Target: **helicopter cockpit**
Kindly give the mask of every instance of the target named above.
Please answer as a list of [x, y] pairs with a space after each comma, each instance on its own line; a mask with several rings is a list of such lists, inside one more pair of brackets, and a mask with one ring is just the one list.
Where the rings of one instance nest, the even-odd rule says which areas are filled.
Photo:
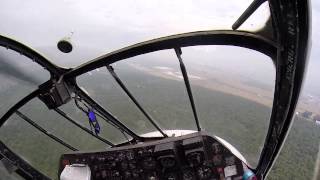
[[[290, 127], [303, 80], [309, 45], [309, 1], [263, 0], [254, 0], [242, 11], [237, 13], [237, 17], [226, 15], [232, 22], [229, 27], [216, 30], [189, 31], [181, 34], [174, 33], [155, 39], [140, 42], [120, 49], [115, 47], [124, 47], [122, 42], [111, 48], [118, 49], [97, 57], [82, 53], [91, 49], [89, 43], [96, 44], [102, 43], [91, 37], [82, 37], [89, 42], [87, 46], [73, 40], [75, 36], [84, 36], [78, 31], [72, 31], [70, 35], [59, 40], [55, 45], [55, 54], [43, 49], [44, 52], [57, 59], [58, 65], [50, 61], [38, 51], [42, 45], [40, 41], [32, 48], [27, 45], [35, 36], [19, 34], [27, 39], [22, 43], [4, 35], [0, 35], [0, 61], [4, 66], [0, 71], [4, 76], [0, 78], [4, 88], [1, 98], [9, 97], [0, 109], [0, 159], [6, 172], [10, 172], [24, 179], [98, 180], [107, 179], [114, 180], [137, 179], [156, 180], [160, 179], [173, 180], [179, 179], [190, 180], [241, 180], [265, 179], [280, 151]], [[249, 21], [259, 12], [263, 8], [268, 12], [259, 30], [241, 29]], [[64, 67], [63, 62], [71, 58], [74, 52], [78, 53], [75, 59], [85, 62], [79, 65]], [[110, 30], [108, 37], [112, 42], [114, 35], [130, 41], [132, 37], [123, 33], [117, 34], [115, 28]], [[18, 88], [20, 83], [12, 84], [10, 78], [26, 81], [35, 88]], [[128, 16], [128, 30], [135, 32], [141, 30], [152, 32], [152, 26], [148, 27], [140, 26], [130, 27]], [[214, 66], [209, 65], [213, 60], [227, 70], [223, 72]], [[20, 65], [23, 60], [37, 64], [37, 70], [28, 65]], [[20, 72], [22, 69], [37, 73], [37, 78]], [[240, 81], [239, 73], [245, 74], [252, 81]], [[44, 159], [49, 157], [50, 165], [41, 164], [41, 154]], [[155, 29], [166, 28], [166, 23], [154, 25]], [[152, 13], [161, 19], [162, 15], [154, 8]], [[85, 25], [88, 29], [101, 30], [90, 25]], [[182, 30], [171, 22], [175, 28], [172, 32]], [[257, 84], [255, 79], [263, 80], [264, 84]], [[36, 161], [31, 161], [23, 156], [31, 156]], [[261, 115], [265, 115], [265, 120], [257, 121]], [[215, 90], [215, 95], [209, 95], [209, 90]], [[170, 12], [179, 14], [181, 9], [177, 8], [177, 12], [170, 10]], [[241, 138], [236, 129], [243, 130]], [[248, 92], [259, 90], [254, 96]], [[25, 131], [32, 132], [27, 135], [19, 132]], [[166, 59], [167, 66], [160, 65]], [[146, 87], [155, 87], [149, 92]], [[200, 104], [197, 98], [207, 103]], [[40, 139], [43, 135], [50, 140]], [[257, 66], [250, 66], [258, 60]], [[144, 23], [154, 23], [151, 19]], [[160, 37], [156, 32], [152, 37]], [[132, 13], [133, 17], [141, 15]], [[238, 101], [230, 100], [231, 96]], [[209, 132], [211, 127], [215, 132]], [[233, 80], [230, 76], [238, 77]], [[175, 6], [169, 3], [168, 7]], [[32, 31], [36, 31], [33, 25]]]

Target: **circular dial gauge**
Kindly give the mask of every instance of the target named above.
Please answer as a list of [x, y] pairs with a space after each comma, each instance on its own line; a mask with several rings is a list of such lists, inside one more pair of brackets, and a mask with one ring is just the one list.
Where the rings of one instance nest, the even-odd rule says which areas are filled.
[[161, 164], [164, 168], [170, 168], [175, 166], [176, 162], [174, 158], [172, 157], [161, 157], [163, 158], [159, 158], [159, 160]]
[[144, 158], [142, 161], [142, 164], [143, 168], [148, 169], [155, 169], [156, 167], [156, 160], [155, 162], [154, 158], [150, 157], [146, 157], [148, 158]]
[[192, 165], [192, 167], [200, 165], [203, 161], [204, 157], [203, 152], [198, 152], [198, 151], [196, 152], [192, 152], [187, 155], [187, 160], [191, 167]]
[[184, 170], [183, 173], [183, 180], [195, 180], [196, 179], [194, 171], [190, 169], [186, 169], [188, 170]]

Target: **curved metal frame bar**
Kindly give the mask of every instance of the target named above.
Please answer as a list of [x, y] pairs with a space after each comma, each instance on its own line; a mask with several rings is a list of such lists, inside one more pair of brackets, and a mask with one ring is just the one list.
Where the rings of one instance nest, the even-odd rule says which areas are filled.
[[308, 0], [303, 1], [297, 0], [292, 1], [280, 0], [269, 0], [272, 18], [274, 22], [274, 31], [279, 47], [277, 50], [276, 69], [276, 81], [274, 98], [271, 118], [267, 136], [256, 171], [256, 173], [261, 175], [261, 178], [265, 178], [270, 170], [280, 152], [286, 138], [291, 127], [293, 120], [294, 113], [302, 86], [305, 71], [305, 67], [307, 62], [310, 43], [309, 38], [310, 33], [309, 30], [310, 25], [309, 22], [310, 17], [309, 4]]
[[53, 76], [60, 76], [64, 71], [65, 73], [65, 69], [61, 68], [58, 66], [49, 61], [49, 60], [39, 53], [33, 49], [17, 41], [7, 37], [0, 35], [0, 46], [10, 49], [11, 49], [27, 57], [49, 71], [52, 77]]
[[26, 104], [30, 101], [35, 98], [39, 95], [39, 89], [36, 90], [32, 92], [28, 95], [22, 99], [8, 110], [1, 118], [0, 121], [0, 128], [6, 121], [7, 120], [20, 108]]
[[66, 73], [65, 73], [64, 77], [67, 79], [74, 78], [91, 70], [105, 66], [121, 60], [144, 54], [156, 51], [170, 49], [192, 46], [201, 45], [230, 45], [242, 47], [252, 49], [258, 51], [267, 55], [274, 59], [276, 55], [277, 46], [275, 42], [258, 35], [252, 33], [240, 31], [224, 30], [214, 30], [210, 31], [203, 31], [193, 32], [169, 36], [147, 41], [130, 46], [121, 49], [107, 54], [94, 59], [77, 67]]

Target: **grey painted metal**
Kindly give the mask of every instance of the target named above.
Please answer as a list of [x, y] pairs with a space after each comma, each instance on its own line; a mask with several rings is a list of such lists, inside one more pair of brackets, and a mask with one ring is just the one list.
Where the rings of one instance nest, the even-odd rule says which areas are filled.
[[75, 92], [79, 97], [85, 101], [93, 108], [97, 111], [103, 116], [107, 119], [114, 125], [125, 132], [136, 140], [141, 141], [143, 141], [144, 138], [141, 137], [135, 133], [130, 129], [122, 123], [113, 115], [99, 104], [94, 100], [80, 88], [76, 86], [75, 89], [76, 92]]
[[130, 92], [124, 84], [119, 77], [115, 72], [112, 66], [108, 65], [106, 67], [107, 69], [118, 84], [123, 90], [127, 95], [133, 102], [144, 115], [149, 121], [164, 137], [168, 137], [159, 126], [153, 119], [144, 109], [136, 99]]
[[97, 139], [98, 139], [103, 142], [109, 145], [110, 146], [114, 146], [114, 144], [107, 140], [93, 133], [92, 131], [85, 127], [80, 124], [74, 120], [67, 114], [63, 111], [58, 108], [54, 109], [55, 113], [56, 112], [66, 119], [70, 122], [78, 127], [84, 131]]
[[250, 5], [236, 21], [232, 26], [232, 29], [235, 30], [239, 28], [255, 11], [265, 2], [268, 0], [254, 0]]
[[78, 149], [74, 148], [74, 147], [67, 143], [62, 140], [49, 132], [33, 121], [25, 115], [19, 111], [17, 110], [15, 113], [24, 120], [31, 125], [41, 132], [43, 133], [55, 141], [69, 149], [73, 151], [78, 151]]
[[180, 67], [182, 73], [186, 88], [187, 92], [190, 102], [194, 117], [196, 124], [197, 130], [200, 131], [201, 131], [201, 128], [198, 117], [195, 104], [194, 101], [192, 92], [188, 76], [186, 68], [184, 64], [181, 56], [182, 52], [181, 48], [174, 48], [175, 52], [179, 61]]
[[171, 49], [178, 47], [182, 48], [182, 47], [202, 45], [225, 45], [238, 46], [247, 48], [255, 50], [270, 56], [273, 60], [276, 56], [277, 48], [278, 45], [274, 42], [268, 39], [256, 34], [248, 32], [227, 30], [213, 30], [211, 31], [200, 31], [174, 35], [155, 39], [148, 41], [143, 42], [130, 46], [112, 52], [96, 58], [73, 69], [65, 73], [65, 78], [70, 79], [90, 71], [107, 65], [125, 59], [139, 55], [148, 53], [160, 50]]

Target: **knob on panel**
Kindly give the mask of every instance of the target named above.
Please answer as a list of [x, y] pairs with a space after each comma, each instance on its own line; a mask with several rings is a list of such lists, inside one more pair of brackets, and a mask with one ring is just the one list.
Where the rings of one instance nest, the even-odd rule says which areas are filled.
[[164, 178], [166, 180], [178, 180], [179, 178], [177, 174], [173, 172], [169, 172], [171, 173], [167, 173]]
[[207, 166], [202, 166], [198, 168], [197, 171], [198, 176], [200, 180], [202, 180], [209, 179], [212, 175], [213, 174], [211, 168]]
[[201, 165], [204, 160], [204, 153], [201, 151], [196, 151], [194, 152], [190, 152], [186, 155], [187, 159], [188, 162], [191, 167], [193, 167]]
[[158, 177], [156, 172], [150, 172], [146, 174], [145, 179], [148, 180], [159, 180], [159, 177]]
[[183, 170], [182, 176], [183, 180], [196, 180], [196, 178], [197, 180], [196, 175], [193, 169], [191, 168]]

